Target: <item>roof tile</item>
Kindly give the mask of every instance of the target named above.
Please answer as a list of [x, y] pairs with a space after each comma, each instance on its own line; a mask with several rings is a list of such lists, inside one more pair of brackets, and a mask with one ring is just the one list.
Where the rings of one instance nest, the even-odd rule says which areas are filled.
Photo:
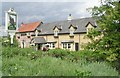
[[19, 27], [18, 32], [28, 32], [33, 31], [43, 22], [38, 21], [40, 22], [36, 22], [25, 24], [21, 24], [20, 29]]

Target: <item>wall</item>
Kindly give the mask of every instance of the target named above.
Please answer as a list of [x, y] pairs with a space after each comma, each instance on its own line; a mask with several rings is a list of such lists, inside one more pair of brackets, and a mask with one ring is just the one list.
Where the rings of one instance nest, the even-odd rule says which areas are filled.
[[[55, 42], [56, 40], [55, 47], [56, 48], [61, 48], [62, 50], [62, 46], [61, 42], [64, 41], [68, 41], [73, 40], [74, 42], [70, 45], [72, 46], [70, 50], [76, 51], [75, 50], [75, 43], [79, 43], [79, 50], [83, 50], [82, 45], [86, 43], [90, 42], [90, 40], [86, 38], [85, 37], [88, 32], [88, 28], [94, 28], [90, 22], [86, 27], [87, 33], [81, 34], [74, 34], [74, 36], [72, 37], [70, 37], [70, 34], [58, 34], [58, 35], [57, 39], [56, 36], [55, 38], [53, 33], [53, 35], [49, 35], [39, 36], [40, 37], [44, 37], [47, 42]], [[30, 39], [29, 37], [28, 39], [27, 35], [23, 36], [20, 36], [19, 40], [18, 38], [18, 35], [22, 33], [17, 33], [16, 36], [16, 38], [20, 44], [21, 49], [23, 47], [22, 44], [23, 46], [22, 41], [25, 40], [25, 47], [29, 47], [30, 46], [30, 42], [33, 37], [34, 39], [34, 36], [31, 36], [31, 34], [34, 34], [34, 32], [27, 32], [25, 33], [30, 33]], [[56, 31], [59, 29], [55, 28]], [[69, 28], [72, 29], [73, 29], [73, 27]]]
[[[23, 36], [20, 35], [23, 33], [17, 33], [16, 35], [16, 39], [17, 39], [19, 43], [19, 47], [22, 48], [23, 48], [23, 39], [24, 41], [24, 48], [28, 48], [30, 45], [30, 43], [31, 39], [35, 36], [31, 36], [31, 35], [35, 33], [33, 32], [24, 32], [27, 33], [25, 34], [30, 33], [30, 36], [29, 38], [27, 35]], [[21, 38], [18, 38], [19, 37]]]
[[47, 42], [51, 42], [49, 41], [53, 42], [56, 41], [55, 48], [61, 48], [62, 50], [62, 46], [61, 42], [64, 41], [68, 41], [73, 40], [74, 41], [71, 46], [72, 46], [70, 50], [75, 51], [75, 43], [79, 43], [79, 50], [80, 50], [84, 49], [80, 46], [83, 44], [88, 42], [88, 39], [84, 39], [84, 36], [87, 34], [74, 34], [74, 37], [70, 37], [69, 34], [61, 34], [63, 35], [58, 35], [58, 38], [55, 38], [54, 35], [50, 35], [42, 36], [39, 37], [44, 37]]

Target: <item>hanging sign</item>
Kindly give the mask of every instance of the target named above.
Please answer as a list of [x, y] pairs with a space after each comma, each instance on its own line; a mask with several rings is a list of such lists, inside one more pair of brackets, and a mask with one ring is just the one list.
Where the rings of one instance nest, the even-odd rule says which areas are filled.
[[13, 8], [10, 8], [5, 14], [5, 26], [6, 32], [7, 30], [9, 34], [11, 39], [11, 46], [13, 43], [13, 39], [18, 27], [18, 17], [16, 13]]
[[6, 20], [6, 29], [8, 32], [11, 31], [16, 31], [18, 27], [18, 23], [17, 20], [18, 20], [16, 12], [15, 13], [14, 9], [10, 8], [9, 11], [6, 12], [6, 17], [5, 22]]

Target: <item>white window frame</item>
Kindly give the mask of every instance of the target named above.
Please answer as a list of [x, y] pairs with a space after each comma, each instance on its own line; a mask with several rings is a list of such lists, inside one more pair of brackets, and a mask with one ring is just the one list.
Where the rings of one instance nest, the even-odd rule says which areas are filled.
[[62, 43], [62, 48], [65, 49], [70, 49], [70, 51], [72, 47], [72, 43]]
[[54, 49], [55, 47], [55, 43], [47, 43], [48, 46], [49, 44], [49, 49]]
[[54, 31], [54, 36], [58, 36], [58, 31]]
[[73, 36], [74, 34], [74, 30], [71, 30], [70, 28], [70, 36]]

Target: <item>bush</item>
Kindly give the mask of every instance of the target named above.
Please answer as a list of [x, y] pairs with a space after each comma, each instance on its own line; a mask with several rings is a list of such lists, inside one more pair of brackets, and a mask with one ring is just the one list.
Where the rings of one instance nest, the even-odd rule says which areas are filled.
[[61, 49], [51, 49], [53, 50], [49, 50], [48, 53], [49, 56], [53, 56], [54, 57], [63, 59], [63, 57], [68, 56], [66, 55], [70, 54], [70, 51]]
[[8, 37], [2, 38], [0, 38], [1, 43], [2, 41], [2, 46], [6, 47], [10, 46], [9, 47], [11, 46], [12, 47], [18, 47], [18, 43], [19, 44], [15, 37], [13, 39], [13, 45], [11, 45], [11, 40], [9, 35]]
[[2, 54], [2, 56], [6, 58], [10, 58], [14, 57], [19, 56], [27, 57], [33, 59], [39, 57], [43, 56], [42, 55], [42, 52], [40, 51], [36, 51], [30, 48], [26, 48], [22, 49], [24, 48], [11, 47], [3, 47]]
[[[118, 72], [113, 68], [104, 62], [89, 62], [85, 59], [82, 57], [85, 57], [83, 52], [83, 55], [82, 52], [72, 52], [65, 50], [58, 49], [53, 50], [49, 50], [48, 52], [35, 51], [29, 48], [25, 48], [23, 49], [15, 47], [16, 48], [7, 47], [3, 47], [3, 50], [2, 55], [3, 53], [2, 64], [3, 64], [2, 67], [3, 75], [6, 76], [40, 76], [117, 76], [118, 74]], [[77, 57], [80, 59], [76, 62], [71, 62], [71, 59], [75, 59], [73, 58]], [[57, 58], [56, 57], [55, 59], [56, 55], [60, 55]], [[53, 57], [50, 56], [52, 55]]]
[[92, 74], [92, 76], [112, 76], [116, 75], [117, 77], [118, 73], [116, 70], [117, 69], [112, 68], [111, 66], [104, 62], [92, 62], [92, 63], [82, 66], [82, 70], [86, 71], [90, 71]]
[[84, 64], [82, 65], [78, 63], [68, 62], [67, 61], [52, 57], [48, 56], [40, 57], [39, 59], [33, 60], [28, 59], [30, 58], [19, 56], [15, 57], [14, 57], [10, 59], [5, 59], [4, 57], [3, 62], [3, 68], [2, 68], [4, 75], [19, 76], [28, 76], [26, 75], [33, 76], [117, 76], [118, 74], [116, 70], [109, 66], [105, 63], [97, 63], [99, 62], [94, 63]]

